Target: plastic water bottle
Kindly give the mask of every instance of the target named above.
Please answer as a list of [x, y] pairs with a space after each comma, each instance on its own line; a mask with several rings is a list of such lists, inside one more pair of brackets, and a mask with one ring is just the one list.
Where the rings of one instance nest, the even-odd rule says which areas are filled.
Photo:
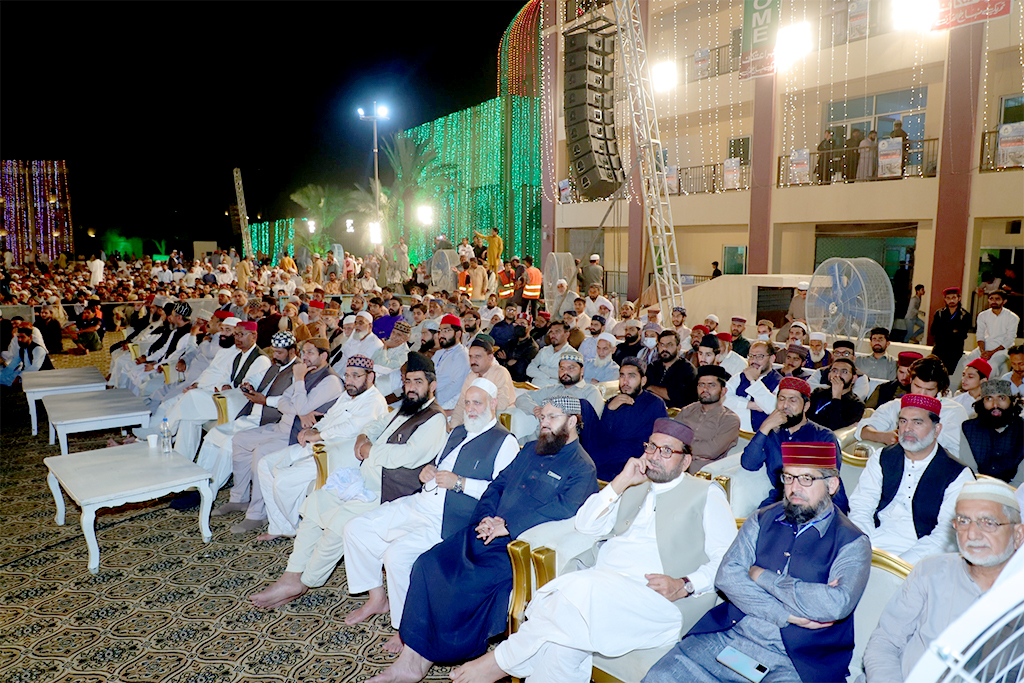
[[168, 421], [165, 417], [161, 423], [160, 436], [160, 448], [162, 453], [169, 454], [172, 452], [172, 436]]

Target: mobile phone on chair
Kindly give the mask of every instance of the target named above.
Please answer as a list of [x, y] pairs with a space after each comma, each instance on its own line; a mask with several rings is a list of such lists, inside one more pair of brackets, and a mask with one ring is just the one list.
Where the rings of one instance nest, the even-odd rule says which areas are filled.
[[726, 646], [716, 657], [717, 661], [753, 683], [759, 683], [769, 672], [769, 668], [743, 653], [730, 646]]

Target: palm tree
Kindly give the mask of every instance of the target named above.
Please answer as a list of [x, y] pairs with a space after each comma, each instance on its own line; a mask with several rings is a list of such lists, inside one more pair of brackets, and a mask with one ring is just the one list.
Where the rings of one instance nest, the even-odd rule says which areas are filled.
[[345, 211], [344, 198], [340, 190], [332, 186], [323, 186], [310, 184], [291, 194], [290, 199], [301, 206], [306, 210], [307, 218], [315, 221], [318, 229], [322, 230], [324, 235], [330, 236], [330, 229], [335, 222]]
[[411, 238], [404, 224], [404, 208], [424, 199], [438, 196], [460, 185], [458, 166], [438, 161], [438, 153], [430, 137], [417, 142], [411, 136], [394, 136], [389, 140], [385, 140], [383, 145], [385, 155], [395, 174], [395, 180], [390, 189], [391, 196], [396, 199], [393, 218], [394, 226], [407, 241]]

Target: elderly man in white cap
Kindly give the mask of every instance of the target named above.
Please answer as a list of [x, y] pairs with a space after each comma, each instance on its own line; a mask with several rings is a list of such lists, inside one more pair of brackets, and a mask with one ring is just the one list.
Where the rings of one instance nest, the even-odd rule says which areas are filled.
[[569, 287], [568, 281], [563, 278], [556, 281], [556, 290], [550, 310], [554, 316], [560, 317], [567, 311], [575, 311], [574, 301], [580, 295], [576, 291]]
[[282, 416], [278, 406], [286, 389], [292, 385], [294, 376], [291, 370], [298, 357], [298, 351], [295, 336], [291, 332], [281, 331], [274, 334], [271, 341], [271, 354], [272, 364], [257, 386], [246, 386], [243, 391], [248, 403], [231, 420], [210, 430], [205, 436], [196, 461], [199, 465], [211, 472], [213, 489], [217, 491], [226, 483], [232, 472], [232, 437], [239, 432], [267, 425], [276, 425]]
[[366, 424], [387, 414], [387, 402], [375, 385], [374, 361], [359, 355], [348, 358], [344, 376], [344, 393], [328, 410], [318, 423], [299, 432], [296, 443], [260, 459], [256, 467], [268, 522], [267, 533], [257, 536], [257, 541], [270, 541], [282, 536], [294, 536], [299, 522], [299, 510], [316, 478], [317, 468], [312, 456], [315, 442], [324, 442], [331, 457], [331, 469], [338, 467], [358, 467], [359, 462], [354, 455], [354, 440]]
[[907, 679], [915, 665], [933, 641], [957, 618], [992, 587], [1011, 558], [1024, 542], [1024, 527], [1021, 523], [1021, 508], [1013, 488], [998, 480], [982, 479], [964, 484], [957, 498], [955, 516], [953, 520], [958, 552], [928, 556], [918, 562], [896, 595], [890, 600], [867, 644], [863, 656], [864, 676], [857, 680], [869, 683], [899, 683]]
[[583, 380], [588, 383], [595, 384], [617, 380], [619, 375], [619, 367], [612, 358], [613, 352], [619, 341], [612, 335], [606, 332], [602, 332], [595, 338], [595, 356], [590, 359], [585, 359], [583, 370]]
[[357, 355], [373, 358], [383, 346], [383, 341], [372, 332], [373, 318], [369, 312], [361, 311], [355, 315], [352, 334], [342, 347], [341, 369], [346, 367], [348, 358]]
[[[462, 396], [464, 423], [454, 428], [432, 462], [421, 471], [420, 478], [424, 485], [419, 493], [389, 502], [348, 522], [344, 528], [345, 561], [349, 593], [370, 592], [367, 602], [346, 617], [346, 624], [358, 624], [375, 614], [390, 612], [393, 628], [399, 628], [413, 563], [419, 555], [469, 524], [477, 502], [491, 481], [513, 461], [520, 450], [515, 438], [496, 421], [497, 387], [488, 379], [478, 376]], [[401, 645], [397, 635], [384, 648], [397, 652]], [[381, 569], [386, 569], [387, 589], [386, 593]]]

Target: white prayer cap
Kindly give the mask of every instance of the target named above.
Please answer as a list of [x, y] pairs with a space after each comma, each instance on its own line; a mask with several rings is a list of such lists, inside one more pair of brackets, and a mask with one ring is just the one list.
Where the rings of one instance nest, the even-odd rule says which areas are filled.
[[199, 310], [195, 312], [194, 316], [197, 321], [201, 320], [209, 322], [211, 316], [207, 311]]
[[352, 314], [347, 314], [349, 315], [344, 316], [342, 323], [343, 325], [348, 324], [354, 324], [356, 316]]
[[718, 323], [720, 322], [718, 316], [714, 314], [707, 314], [706, 319], [710, 320], [717, 324]]
[[809, 337], [811, 341], [819, 341], [824, 342], [826, 341], [826, 337], [825, 333], [819, 332], [812, 332]]
[[590, 256], [590, 261], [596, 261], [600, 259], [600, 255], [595, 253]]
[[232, 296], [232, 291], [228, 289], [222, 289], [218, 291], [218, 295], [222, 294], [228, 296]]
[[804, 322], [797, 320], [799, 321], [794, 321], [791, 325], [791, 327], [798, 327], [802, 329], [808, 334], [809, 332], [808, 326]]
[[607, 332], [603, 332], [596, 337], [596, 341], [606, 341], [614, 347], [620, 342], [611, 334]]
[[984, 500], [1007, 506], [1020, 512], [1020, 505], [1016, 498], [1015, 489], [1002, 481], [991, 479], [979, 479], [967, 482], [963, 485], [957, 498], [957, 502], [964, 500]]
[[569, 285], [565, 279], [560, 279], [556, 281], [556, 286], [564, 285], [567, 286]]
[[423, 301], [423, 297], [417, 294], [413, 294], [412, 296], [411, 294], [411, 299], [417, 302], [421, 302]]
[[603, 296], [599, 296], [595, 301], [599, 309], [601, 307], [607, 307], [610, 311], [614, 308], [609, 299]]
[[366, 320], [372, 324], [373, 319], [371, 314], [366, 311], [361, 311], [354, 317], [358, 318], [362, 318]]
[[805, 281], [800, 281], [797, 285], [797, 289], [801, 291], [807, 291], [809, 288], [809, 282]]
[[220, 327], [231, 326], [235, 326], [242, 322], [239, 318], [235, 317], [230, 317], [223, 320]]
[[497, 398], [497, 388], [495, 384], [489, 380], [483, 377], [479, 377], [472, 382], [470, 386], [480, 388], [486, 392], [491, 398]]

